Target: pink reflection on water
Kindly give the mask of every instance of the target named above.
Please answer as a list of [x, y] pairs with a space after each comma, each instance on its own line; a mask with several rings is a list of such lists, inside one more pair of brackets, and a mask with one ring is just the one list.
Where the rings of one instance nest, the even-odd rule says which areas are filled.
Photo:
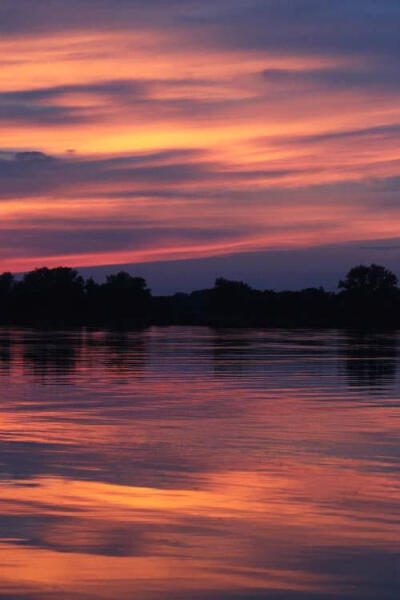
[[[95, 599], [138, 597], [151, 600], [256, 599], [395, 598], [400, 584], [393, 567], [399, 550], [399, 409], [396, 367], [397, 337], [393, 335], [365, 341], [361, 352], [350, 335], [338, 332], [215, 332], [205, 329], [157, 329], [142, 333], [123, 334], [78, 332], [54, 334], [15, 331], [3, 332], [0, 342], [9, 349], [0, 371], [2, 382], [0, 421], [2, 473], [0, 505], [0, 590], [3, 597]], [[375, 370], [377, 360], [386, 367], [365, 378], [365, 363]]]

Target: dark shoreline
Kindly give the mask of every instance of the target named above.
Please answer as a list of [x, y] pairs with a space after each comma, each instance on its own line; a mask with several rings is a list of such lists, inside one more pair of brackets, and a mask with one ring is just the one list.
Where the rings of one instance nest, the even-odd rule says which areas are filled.
[[153, 296], [144, 279], [122, 272], [108, 276], [105, 283], [100, 284], [91, 279], [85, 280], [73, 269], [62, 267], [51, 269], [43, 268], [27, 273], [20, 282], [10, 273], [0, 274], [0, 326], [35, 327], [44, 329], [85, 327], [136, 330], [152, 326], [164, 327], [173, 326], [210, 327], [216, 329], [276, 328], [315, 329], [394, 330], [400, 328], [400, 292], [395, 275], [383, 267], [376, 265], [351, 268], [344, 281], [339, 282], [337, 292], [328, 291], [321, 287], [292, 291], [255, 290], [242, 281], [234, 281], [218, 278], [212, 288], [167, 296]]

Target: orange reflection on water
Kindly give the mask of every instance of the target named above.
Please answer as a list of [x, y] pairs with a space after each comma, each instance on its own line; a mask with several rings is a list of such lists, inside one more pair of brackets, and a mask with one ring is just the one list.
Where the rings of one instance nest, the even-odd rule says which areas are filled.
[[399, 584], [391, 569], [399, 549], [397, 523], [399, 519], [398, 434], [399, 413], [396, 373], [397, 335], [365, 338], [334, 332], [213, 332], [206, 329], [155, 329], [141, 333], [72, 332], [55, 334], [13, 330], [0, 334], [0, 377], [8, 386], [1, 399], [0, 446], [3, 466], [0, 503], [0, 592], [11, 597], [85, 599], [132, 598], [132, 593], [148, 600], [267, 598], [355, 598], [394, 598]]

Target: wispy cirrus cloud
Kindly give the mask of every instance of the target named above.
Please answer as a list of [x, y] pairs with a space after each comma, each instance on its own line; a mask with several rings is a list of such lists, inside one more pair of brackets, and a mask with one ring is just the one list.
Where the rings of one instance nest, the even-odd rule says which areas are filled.
[[3, 149], [0, 153], [0, 209], [3, 231], [10, 230], [1, 265], [21, 264], [34, 256], [48, 263], [65, 258], [72, 265], [115, 262], [122, 252], [124, 260], [165, 259], [266, 249], [303, 247], [332, 242], [345, 243], [393, 237], [400, 218], [396, 199], [400, 162], [397, 140], [399, 129], [399, 7], [397, 2], [299, 0], [295, 3], [275, 0], [222, 0], [198, 2], [123, 0], [73, 0], [69, 2], [37, 0], [34, 12], [30, 0], [4, 0], [0, 7], [1, 42], [0, 117]]

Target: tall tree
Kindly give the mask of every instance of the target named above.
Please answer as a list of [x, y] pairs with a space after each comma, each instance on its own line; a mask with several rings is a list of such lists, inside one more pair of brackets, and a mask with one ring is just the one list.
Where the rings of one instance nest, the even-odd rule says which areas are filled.
[[395, 289], [398, 282], [396, 275], [388, 269], [382, 266], [374, 264], [369, 265], [371, 266], [360, 265], [352, 268], [347, 274], [344, 280], [339, 281], [338, 287], [346, 291], [373, 292]]

